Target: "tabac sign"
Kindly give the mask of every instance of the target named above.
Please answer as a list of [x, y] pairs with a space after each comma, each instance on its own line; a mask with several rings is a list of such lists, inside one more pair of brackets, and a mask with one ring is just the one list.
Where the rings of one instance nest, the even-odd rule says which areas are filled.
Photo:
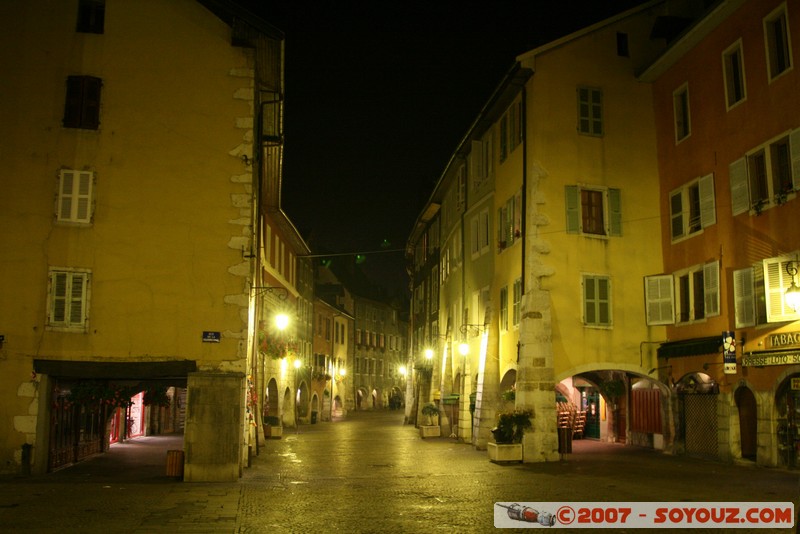
[[800, 345], [800, 332], [788, 332], [784, 333], [771, 334], [768, 337], [771, 348], [779, 348]]

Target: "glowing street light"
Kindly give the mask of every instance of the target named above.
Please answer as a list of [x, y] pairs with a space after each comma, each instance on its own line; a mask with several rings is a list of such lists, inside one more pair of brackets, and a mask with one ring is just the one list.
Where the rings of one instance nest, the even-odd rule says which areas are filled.
[[289, 319], [288, 315], [282, 313], [275, 316], [275, 324], [278, 329], [282, 331], [286, 329], [289, 323]]

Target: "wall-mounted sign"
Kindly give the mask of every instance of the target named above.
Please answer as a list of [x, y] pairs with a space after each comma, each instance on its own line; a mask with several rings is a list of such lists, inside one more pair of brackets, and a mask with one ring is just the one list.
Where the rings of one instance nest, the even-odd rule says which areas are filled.
[[800, 332], [788, 332], [782, 333], [773, 334], [768, 336], [769, 341], [771, 348], [777, 348], [795, 345], [800, 345]]
[[742, 366], [757, 367], [779, 365], [787, 365], [800, 364], [800, 352], [793, 351], [774, 353], [764, 352], [754, 352], [742, 357]]
[[202, 341], [208, 343], [219, 343], [221, 339], [221, 333], [213, 331], [204, 331]]
[[722, 331], [723, 349], [723, 364], [724, 374], [737, 374], [736, 361], [736, 346], [735, 331]]

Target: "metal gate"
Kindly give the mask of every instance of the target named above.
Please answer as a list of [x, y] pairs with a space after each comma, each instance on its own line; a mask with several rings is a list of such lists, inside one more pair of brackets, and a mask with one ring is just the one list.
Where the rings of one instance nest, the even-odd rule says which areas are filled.
[[691, 454], [712, 457], [718, 457], [718, 432], [716, 408], [717, 400], [717, 394], [686, 394], [682, 396], [685, 445], [686, 454]]
[[50, 471], [69, 464], [77, 462], [96, 453], [103, 452], [105, 432], [106, 408], [99, 404], [88, 406], [73, 404], [64, 396], [58, 396], [58, 386], [56, 386], [51, 410], [49, 454], [48, 467]]

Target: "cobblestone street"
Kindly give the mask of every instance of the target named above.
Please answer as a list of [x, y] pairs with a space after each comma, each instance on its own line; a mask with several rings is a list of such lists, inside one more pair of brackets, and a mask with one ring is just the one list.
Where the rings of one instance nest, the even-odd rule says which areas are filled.
[[227, 532], [250, 533], [273, 532], [488, 532], [494, 530], [494, 502], [601, 501], [726, 501], [798, 502], [798, 473], [708, 462], [689, 458], [666, 456], [656, 452], [589, 441], [576, 441], [568, 461], [543, 464], [496, 465], [488, 461], [486, 451], [477, 451], [450, 438], [422, 440], [414, 427], [402, 424], [401, 412], [358, 412], [341, 421], [302, 426], [298, 432], [286, 428], [282, 439], [268, 441], [237, 484], [193, 484], [177, 482], [164, 476], [164, 449], [138, 454], [134, 464], [129, 452], [95, 458], [81, 465], [42, 477], [5, 479], [0, 486], [0, 523], [4, 532], [103, 532], [138, 533], [165, 532]]

